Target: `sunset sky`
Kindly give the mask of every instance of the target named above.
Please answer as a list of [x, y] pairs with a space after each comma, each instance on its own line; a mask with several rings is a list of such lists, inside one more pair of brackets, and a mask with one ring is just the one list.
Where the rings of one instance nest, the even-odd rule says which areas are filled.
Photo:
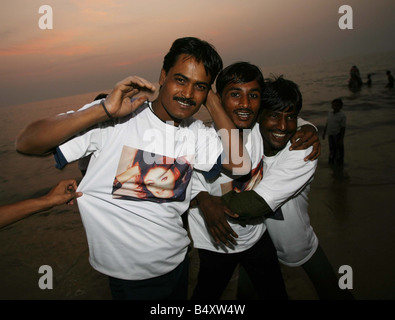
[[[355, 55], [395, 50], [394, 32], [395, 1], [389, 0], [203, 0], [196, 1], [166, 0], [125, 1], [94, 0], [16, 0], [2, 2], [0, 33], [0, 107], [34, 101], [110, 89], [118, 81], [129, 75], [139, 75], [153, 82], [158, 80], [163, 57], [175, 39], [184, 36], [195, 36], [208, 41], [214, 45], [223, 58], [225, 65], [241, 60], [251, 61], [261, 67], [320, 61]], [[339, 7], [346, 4], [353, 8], [353, 30], [340, 30], [337, 23], [342, 15], [338, 13]], [[50, 5], [53, 10], [53, 30], [40, 30], [38, 23], [41, 16], [38, 11], [41, 5]]]

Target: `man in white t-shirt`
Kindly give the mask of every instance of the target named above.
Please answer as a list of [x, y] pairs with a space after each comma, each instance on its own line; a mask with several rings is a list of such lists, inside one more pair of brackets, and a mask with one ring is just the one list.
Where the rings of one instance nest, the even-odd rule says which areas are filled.
[[263, 139], [264, 155], [263, 178], [253, 190], [237, 193], [232, 191], [222, 197], [228, 208], [239, 215], [239, 219], [248, 220], [264, 216], [266, 227], [277, 251], [278, 258], [283, 264], [293, 267], [302, 266], [312, 281], [320, 298], [325, 299], [346, 299], [351, 298], [348, 292], [340, 291], [337, 278], [327, 258], [318, 243], [318, 239], [310, 223], [308, 212], [308, 194], [318, 161], [303, 161], [309, 150], [289, 151], [290, 140], [297, 130], [297, 118], [302, 105], [302, 96], [297, 85], [293, 82], [280, 77], [272, 81], [266, 82], [262, 102], [262, 111], [258, 119], [261, 134]]
[[[221, 71], [216, 81], [217, 92], [220, 96], [223, 107], [240, 132], [252, 162], [252, 170], [249, 175], [238, 178], [223, 170], [219, 176], [208, 181], [205, 173], [195, 170], [193, 174], [193, 193], [199, 193], [196, 197], [198, 206], [190, 208], [188, 216], [188, 224], [194, 247], [198, 249], [199, 259], [199, 270], [196, 287], [191, 299], [219, 299], [238, 264], [242, 265], [249, 275], [260, 299], [286, 299], [287, 296], [275, 249], [261, 217], [253, 220], [246, 224], [239, 223], [235, 215], [226, 221], [224, 211], [231, 215], [221, 202], [220, 196], [231, 190], [238, 192], [252, 189], [262, 180], [263, 166], [263, 145], [259, 127], [256, 121], [261, 105], [261, 95], [264, 88], [264, 80], [261, 72], [258, 67], [246, 62], [239, 62], [231, 65]], [[315, 128], [310, 125], [318, 141], [318, 137]], [[295, 138], [301, 137], [302, 129]], [[310, 147], [306, 155], [312, 151]]]
[[[222, 108], [219, 99], [210, 89], [215, 77], [222, 68], [222, 60], [214, 48], [208, 43], [196, 38], [189, 37], [176, 40], [165, 57], [159, 80], [159, 95], [155, 101], [146, 103], [147, 95], [131, 100], [140, 91], [151, 91], [155, 88], [150, 82], [138, 77], [130, 77], [118, 83], [106, 99], [95, 101], [78, 111], [65, 114], [31, 123], [17, 138], [17, 150], [30, 154], [44, 154], [57, 147], [55, 156], [59, 167], [91, 154], [88, 169], [78, 189], [84, 195], [77, 200], [86, 232], [90, 254], [89, 260], [93, 268], [109, 276], [112, 294], [114, 299], [183, 299], [187, 298], [188, 272], [187, 252], [189, 239], [180, 216], [188, 209], [191, 196], [191, 174], [193, 168], [209, 172], [220, 160], [223, 167], [242, 175], [250, 171], [250, 158], [237, 134], [233, 141], [231, 132], [235, 127]], [[218, 130], [206, 128], [202, 122], [191, 118], [199, 109], [204, 102]], [[244, 155], [236, 159], [233, 154]]]

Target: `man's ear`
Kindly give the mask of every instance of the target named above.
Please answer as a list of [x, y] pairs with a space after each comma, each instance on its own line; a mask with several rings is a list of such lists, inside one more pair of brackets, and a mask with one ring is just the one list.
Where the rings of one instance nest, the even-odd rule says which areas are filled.
[[159, 86], [162, 86], [166, 78], [167, 74], [165, 70], [163, 69], [161, 69], [161, 71], [159, 81]]

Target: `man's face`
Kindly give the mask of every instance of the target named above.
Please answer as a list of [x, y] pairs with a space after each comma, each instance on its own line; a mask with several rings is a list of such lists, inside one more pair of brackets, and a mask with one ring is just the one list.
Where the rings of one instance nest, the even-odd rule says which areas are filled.
[[336, 113], [340, 111], [342, 107], [340, 103], [335, 102], [333, 103], [332, 104], [332, 108], [335, 114]]
[[194, 58], [184, 55], [180, 55], [176, 63], [167, 73], [162, 69], [159, 84], [161, 87], [157, 101], [153, 105], [155, 114], [163, 121], [174, 121], [176, 126], [184, 119], [190, 117], [198, 111], [202, 103], [204, 103], [211, 86], [211, 76], [207, 75], [203, 63], [198, 63]]
[[266, 156], [272, 156], [284, 148], [297, 129], [297, 120], [298, 114], [295, 107], [289, 108], [283, 111], [279, 111], [263, 110], [262, 114], [259, 119], [260, 131], [264, 141], [264, 151]]
[[255, 123], [260, 106], [261, 96], [261, 89], [259, 84], [256, 80], [246, 83], [233, 83], [231, 82], [226, 85], [222, 93], [221, 101], [225, 111], [238, 129], [250, 129]]

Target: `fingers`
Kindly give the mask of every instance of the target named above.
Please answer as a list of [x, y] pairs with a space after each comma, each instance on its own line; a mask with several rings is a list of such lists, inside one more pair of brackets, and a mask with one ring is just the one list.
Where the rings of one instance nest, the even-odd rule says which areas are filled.
[[312, 146], [312, 152], [303, 160], [307, 161], [311, 161], [315, 160], [320, 156], [321, 152], [321, 146], [320, 141], [318, 135], [316, 131], [312, 131], [310, 130], [298, 130], [295, 134], [291, 139], [291, 143], [290, 150], [303, 150], [308, 148]]
[[224, 213], [232, 218], [236, 219], [240, 217], [239, 216], [238, 214], [233, 212], [229, 209], [226, 207], [224, 207]]
[[126, 78], [117, 84], [117, 85], [121, 90], [126, 92], [133, 91], [155, 91], [156, 87], [150, 82], [143, 78], [136, 76], [131, 76]]
[[311, 132], [305, 132], [307, 131], [298, 130], [291, 139], [291, 143], [290, 150], [303, 150], [312, 145], [312, 141], [314, 141], [316, 136]]
[[221, 242], [227, 246], [230, 246], [231, 244], [236, 245], [237, 243], [235, 239], [235, 238], [239, 237], [238, 236], [229, 225], [225, 226], [226, 225], [219, 225], [218, 223], [218, 225], [210, 227], [209, 229], [214, 239], [217, 244], [220, 244]]
[[313, 144], [313, 149], [311, 153], [306, 157], [303, 159], [306, 161], [312, 161], [317, 160], [321, 153], [321, 144], [316, 142], [316, 143]]
[[238, 237], [237, 233], [233, 230], [224, 216], [224, 218], [220, 221], [216, 221], [216, 223], [210, 225], [209, 229], [217, 244], [221, 243], [221, 242], [228, 246], [229, 246], [231, 242], [232, 244], [236, 245], [236, 241], [235, 238], [239, 238]]

